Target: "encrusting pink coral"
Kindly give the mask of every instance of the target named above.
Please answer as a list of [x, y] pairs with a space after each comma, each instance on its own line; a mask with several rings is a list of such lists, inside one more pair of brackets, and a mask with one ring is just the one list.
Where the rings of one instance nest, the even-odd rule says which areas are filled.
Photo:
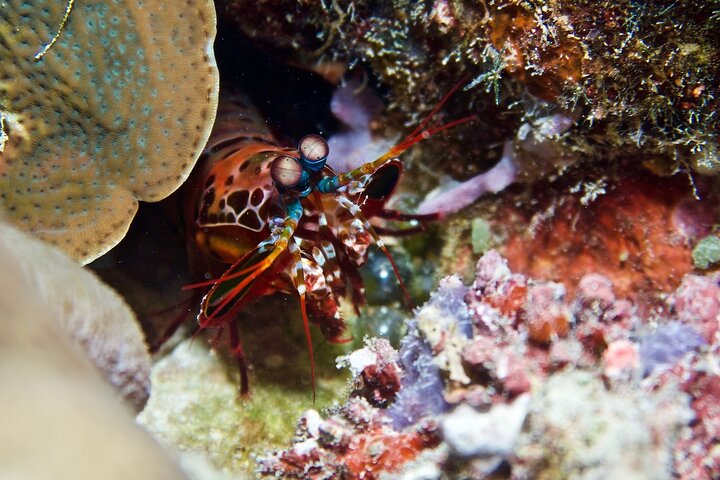
[[716, 369], [715, 361], [720, 354], [720, 344], [716, 341], [704, 356], [693, 355], [661, 375], [661, 381], [670, 382], [682, 380], [682, 390], [691, 396], [690, 404], [695, 416], [690, 425], [690, 430], [683, 435], [675, 446], [674, 459], [679, 478], [683, 480], [715, 480], [720, 469], [720, 456], [717, 446], [720, 442], [720, 377]]
[[712, 343], [720, 326], [720, 286], [718, 282], [720, 278], [716, 277], [704, 277], [696, 275], [687, 275], [682, 281], [680, 286], [671, 298], [671, 303], [679, 321], [693, 326], [702, 334], [706, 341]]
[[617, 376], [625, 371], [635, 371], [639, 366], [639, 356], [637, 346], [632, 342], [628, 340], [619, 340], [609, 344], [603, 355], [603, 362], [605, 366], [604, 373], [609, 377]]
[[[705, 456], [720, 439], [720, 378], [711, 365], [720, 348], [716, 334], [711, 340], [697, 333], [717, 320], [717, 278], [687, 275], [664, 311], [670, 318], [654, 313], [645, 316], [617, 292], [610, 277], [588, 272], [574, 287], [574, 298], [566, 296], [564, 286], [511, 272], [505, 259], [491, 249], [477, 262], [475, 282], [467, 288], [455, 277], [445, 278], [427, 303], [417, 311], [398, 355], [385, 340], [368, 340], [365, 347], [341, 360], [353, 370], [355, 390], [345, 406], [331, 412], [325, 421], [314, 414], [316, 429], [305, 428], [293, 447], [260, 459], [261, 472], [291, 478], [333, 478], [331, 472], [343, 471], [350, 478], [414, 478], [418, 471], [459, 472], [470, 478], [486, 478], [503, 464], [513, 480], [550, 473], [557, 463], [572, 476], [589, 470], [601, 477], [645, 472], [653, 478], [670, 478], [672, 467], [683, 480], [714, 478], [720, 458]], [[497, 422], [518, 427], [504, 430], [502, 449], [492, 443]], [[562, 418], [559, 395], [568, 403], [570, 421]], [[592, 451], [597, 461], [589, 465], [582, 449]], [[689, 423], [691, 409], [699, 421]], [[592, 417], [582, 421], [584, 408]], [[537, 437], [551, 437], [538, 444]], [[674, 454], [674, 467], [668, 465]]]

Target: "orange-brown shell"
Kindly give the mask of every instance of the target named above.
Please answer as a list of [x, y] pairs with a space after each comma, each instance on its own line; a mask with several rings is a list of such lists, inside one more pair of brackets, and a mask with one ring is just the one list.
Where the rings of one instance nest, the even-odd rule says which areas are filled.
[[231, 263], [250, 250], [269, 235], [268, 222], [272, 214], [281, 215], [278, 194], [269, 172], [270, 163], [279, 155], [287, 155], [291, 149], [282, 148], [277, 145], [258, 113], [243, 95], [233, 95], [224, 98], [218, 109], [218, 116], [209, 141], [188, 184], [187, 205], [187, 224], [198, 247], [212, 257], [225, 263]]
[[[280, 194], [271, 176], [271, 164], [277, 157], [288, 156], [299, 160], [300, 152], [296, 149], [279, 146], [258, 113], [242, 95], [232, 95], [221, 98], [216, 122], [208, 144], [186, 189], [186, 220], [191, 262], [196, 273], [217, 277], [270, 236], [269, 222], [284, 215]], [[367, 217], [380, 213], [397, 180], [400, 170], [399, 163], [391, 162], [364, 193], [349, 194], [344, 192], [324, 194], [315, 191], [300, 201], [304, 212], [290, 242], [299, 247], [308, 308], [316, 313], [314, 320], [330, 341], [342, 339], [344, 324], [337, 310], [336, 297], [350, 294], [356, 307], [364, 301], [362, 281], [356, 268], [365, 263], [373, 237], [356, 214], [363, 212]], [[272, 267], [255, 282], [247, 298], [255, 298], [278, 291], [294, 293], [296, 289], [292, 280], [298, 264], [297, 257], [285, 250], [273, 263]], [[341, 201], [349, 201], [357, 208], [346, 208]], [[328, 166], [322, 175], [334, 174]]]

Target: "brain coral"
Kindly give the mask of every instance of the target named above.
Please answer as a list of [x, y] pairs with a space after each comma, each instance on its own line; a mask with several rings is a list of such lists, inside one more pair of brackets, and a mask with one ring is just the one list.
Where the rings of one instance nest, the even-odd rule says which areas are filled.
[[[114, 246], [125, 234], [141, 200], [158, 201], [173, 192], [187, 177], [208, 137], [217, 107], [218, 75], [212, 47], [216, 29], [216, 18], [212, 0], [188, 0], [167, 2], [160, 0], [75, 0], [71, 5], [64, 1], [10, 0], [0, 3], [0, 204], [18, 226], [59, 247], [80, 262], [89, 262]], [[57, 35], [57, 41], [40, 57], [36, 57]], [[70, 5], [70, 12], [60, 34], [56, 35]]]

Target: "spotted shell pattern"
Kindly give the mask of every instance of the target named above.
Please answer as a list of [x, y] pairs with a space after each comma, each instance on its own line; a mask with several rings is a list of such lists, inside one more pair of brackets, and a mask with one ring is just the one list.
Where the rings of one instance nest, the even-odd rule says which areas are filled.
[[[270, 174], [272, 161], [281, 156], [300, 157], [298, 150], [279, 146], [258, 113], [243, 95], [224, 96], [220, 102], [217, 119], [209, 142], [200, 160], [199, 168], [191, 182], [189, 199], [193, 210], [189, 222], [195, 226], [194, 240], [201, 251], [224, 264], [232, 263], [270, 235], [269, 222], [274, 218], [283, 217], [283, 209], [279, 193]], [[329, 341], [341, 339], [345, 328], [339, 313], [336, 297], [346, 295], [349, 286], [355, 304], [360, 303], [363, 296], [362, 282], [356, 268], [365, 262], [372, 238], [352, 212], [340, 204], [338, 196], [348, 196], [341, 192], [336, 194], [313, 194], [302, 200], [304, 213], [287, 254], [276, 261], [278, 267], [260, 295], [276, 290], [294, 293], [291, 273], [295, 267], [291, 254], [299, 248], [302, 252], [301, 266], [310, 309], [320, 314], [314, 321]], [[327, 234], [317, 236], [325, 228]]]
[[233, 165], [234, 156], [229, 157], [224, 161], [229, 165], [217, 165], [212, 175], [207, 179], [198, 216], [198, 225], [202, 227], [221, 226], [240, 226], [255, 232], [261, 232], [267, 228], [270, 206], [278, 202], [278, 194], [273, 185], [269, 170], [271, 162], [275, 159], [278, 154], [274, 152], [263, 153], [243, 162], [238, 168]]

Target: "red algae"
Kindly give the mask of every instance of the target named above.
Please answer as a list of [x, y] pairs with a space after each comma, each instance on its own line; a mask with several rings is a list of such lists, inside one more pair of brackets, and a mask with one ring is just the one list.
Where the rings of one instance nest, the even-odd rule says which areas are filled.
[[380, 428], [367, 434], [354, 437], [348, 448], [348, 452], [344, 459], [343, 463], [346, 467], [349, 474], [348, 479], [375, 479], [380, 472], [395, 472], [399, 470], [400, 466], [413, 459], [424, 449], [435, 446], [440, 443], [436, 433], [431, 431], [390, 434]]
[[[509, 239], [501, 249], [512, 269], [534, 277], [563, 283], [572, 297], [575, 293], [578, 282], [587, 272], [595, 272], [610, 279], [617, 296], [654, 305], [662, 292], [670, 292], [678, 286], [682, 277], [693, 269], [691, 255], [692, 245], [687, 236], [688, 228], [676, 226], [671, 220], [680, 208], [686, 213], [688, 209], [701, 210], [707, 202], [692, 200], [692, 192], [687, 183], [676, 178], [670, 179], [644, 175], [638, 178], [621, 180], [607, 188], [593, 201], [585, 202], [579, 194], [566, 194], [544, 204], [545, 212], [538, 208], [525, 214], [525, 220], [531, 227], [510, 233]], [[515, 207], [506, 207], [497, 217], [504, 218], [519, 213]], [[702, 222], [709, 221], [702, 216], [690, 217], [697, 218]], [[699, 225], [700, 229], [709, 225]]]
[[[583, 75], [583, 60], [584, 54], [580, 41], [564, 31], [560, 31], [561, 39], [556, 39], [554, 46], [545, 41], [547, 33], [539, 23], [536, 14], [521, 7], [510, 6], [496, 12], [490, 19], [488, 36], [490, 41], [496, 50], [503, 53], [506, 71], [526, 86], [529, 92], [547, 101], [556, 101], [559, 95], [568, 88], [579, 87], [579, 82]], [[540, 66], [532, 69], [531, 65]]]
[[379, 478], [379, 474], [396, 472], [406, 463], [415, 459], [420, 452], [438, 445], [440, 441], [436, 425], [430, 421], [419, 427], [398, 432], [385, 425], [382, 419], [382, 410], [374, 409], [365, 401], [355, 398], [346, 405], [343, 412], [339, 412], [324, 420], [313, 410], [308, 412], [301, 423], [301, 436], [292, 448], [260, 459], [260, 472], [267, 474], [280, 474], [282, 478], [321, 479], [337, 478], [342, 471], [341, 478], [350, 480], [361, 479], [371, 480]]
[[534, 285], [529, 289], [526, 303], [523, 309], [523, 318], [527, 326], [529, 339], [538, 343], [547, 343], [558, 337], [563, 337], [567, 336], [572, 319], [572, 315], [568, 307], [564, 305], [563, 300], [565, 289], [559, 284], [548, 283], [541, 285]]

